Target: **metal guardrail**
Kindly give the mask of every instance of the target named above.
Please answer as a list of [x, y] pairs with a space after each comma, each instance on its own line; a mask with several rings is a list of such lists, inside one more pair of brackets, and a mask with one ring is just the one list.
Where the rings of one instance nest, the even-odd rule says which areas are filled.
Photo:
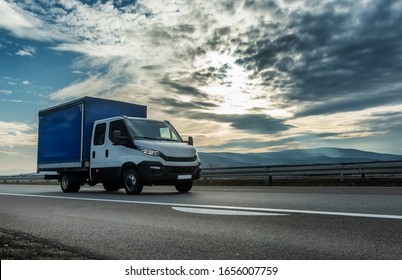
[[0, 184], [49, 184], [50, 180], [45, 179], [45, 175], [27, 175], [21, 174], [23, 175], [5, 176], [0, 176]]
[[272, 185], [273, 177], [282, 178], [296, 177], [301, 178], [305, 178], [317, 176], [339, 176], [340, 181], [343, 181], [345, 176], [360, 176], [364, 185], [366, 175], [402, 175], [402, 161], [390, 161], [386, 162], [349, 163], [331, 164], [299, 165], [254, 166], [246, 167], [218, 168], [202, 168], [202, 176], [206, 182], [215, 179], [248, 179], [252, 178], [257, 179], [264, 179], [268, 185]]
[[[319, 176], [332, 177], [338, 177], [340, 181], [343, 181], [345, 176], [359, 176], [364, 184], [367, 175], [380, 176], [389, 175], [402, 176], [402, 161], [389, 161], [385, 162], [349, 163], [332, 164], [284, 165], [262, 166], [239, 167], [221, 168], [202, 168], [202, 178], [207, 182], [216, 179], [235, 179], [239, 180], [250, 179], [263, 179], [268, 185], [272, 185], [274, 178], [311, 178]], [[14, 176], [0, 176], [0, 183], [12, 183], [21, 184], [28, 183], [32, 184], [45, 183], [49, 184], [52, 180], [47, 180], [44, 175], [18, 175]]]

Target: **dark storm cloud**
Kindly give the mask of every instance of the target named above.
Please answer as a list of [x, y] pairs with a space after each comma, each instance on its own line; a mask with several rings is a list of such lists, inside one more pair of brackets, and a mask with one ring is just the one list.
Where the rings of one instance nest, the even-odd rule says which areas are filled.
[[211, 50], [216, 50], [223, 45], [228, 45], [228, 41], [230, 38], [231, 32], [231, 28], [227, 26], [225, 27], [223, 27], [215, 29], [212, 36], [209, 39], [207, 44]]
[[274, 134], [280, 132], [285, 131], [289, 129], [294, 126], [287, 124], [283, 119], [278, 119], [262, 114], [246, 114], [242, 115], [232, 114], [218, 114], [208, 113], [196, 112], [192, 115], [198, 119], [207, 120], [213, 121], [221, 123], [229, 123], [231, 127], [241, 130], [248, 131], [252, 133], [263, 134]]
[[[270, 86], [280, 93], [272, 99], [283, 104], [294, 104], [300, 101], [309, 102], [330, 101], [334, 98], [349, 98], [348, 103], [333, 101], [331, 105], [324, 106], [319, 109], [308, 108], [303, 115], [352, 110], [359, 110], [375, 106], [397, 102], [401, 104], [402, 86], [398, 85], [402, 78], [402, 14], [396, 5], [399, 1], [371, 1], [366, 5], [360, 1], [341, 1], [326, 2], [307, 1], [305, 9], [290, 10], [282, 9], [274, 0], [261, 3], [254, 1], [246, 1], [246, 7], [250, 9], [263, 8], [270, 10], [275, 20], [264, 22], [259, 26], [250, 27], [248, 32], [239, 35], [239, 46], [245, 44], [237, 49], [238, 61], [246, 68], [254, 72], [255, 77], [263, 80], [262, 85]], [[367, 99], [361, 98], [352, 101], [354, 95], [360, 96], [364, 94]]]
[[259, 114], [255, 114], [253, 115], [225, 115], [222, 119], [226, 122], [230, 122], [232, 127], [243, 130], [252, 131], [263, 134], [269, 134], [287, 130], [293, 126], [287, 124], [282, 120], [270, 117], [265, 115]]
[[225, 84], [224, 80], [227, 76], [227, 72], [229, 68], [228, 64], [225, 64], [218, 68], [214, 67], [209, 67], [205, 69], [203, 69], [199, 71], [193, 72], [192, 77], [195, 82], [200, 85], [203, 86], [210, 84], [213, 84], [214, 82], [218, 82], [221, 84]]
[[244, 139], [237, 139], [226, 141], [225, 143], [218, 145], [210, 145], [207, 147], [211, 148], [223, 150], [227, 149], [240, 148], [246, 147], [252, 149], [259, 149], [273, 146], [270, 141], [261, 141], [260, 139], [256, 138], [246, 138]]
[[155, 98], [150, 98], [150, 102], [158, 105], [163, 112], [173, 115], [180, 116], [190, 116], [194, 119], [208, 121], [212, 121], [220, 123], [228, 123], [232, 127], [239, 130], [248, 131], [257, 134], [273, 134], [287, 130], [293, 127], [292, 125], [286, 124], [285, 120], [273, 118], [263, 114], [246, 114], [242, 115], [234, 114], [218, 114], [206, 112], [206, 110], [212, 109], [218, 107], [216, 103], [200, 100], [186, 101], [182, 101], [172, 97]]
[[402, 61], [402, 51], [401, 47], [402, 39], [402, 18], [400, 14], [395, 16], [394, 20], [389, 20], [392, 16], [390, 1], [378, 1], [376, 8], [353, 20], [361, 21], [360, 26], [356, 29], [348, 15], [335, 16], [329, 11], [323, 14], [312, 16], [306, 16], [298, 22], [304, 27], [304, 32], [314, 38], [316, 50], [311, 52], [307, 52], [305, 67], [291, 71], [295, 78], [300, 81], [301, 94], [289, 94], [290, 98], [301, 100], [322, 100], [328, 97], [345, 95], [349, 95], [355, 92], [371, 92], [373, 88], [388, 90], [388, 86], [401, 79]]
[[290, 144], [300, 145], [305, 142], [309, 142], [311, 143], [315, 141], [320, 141], [324, 139], [330, 140], [332, 138], [342, 135], [338, 133], [305, 133], [300, 135], [289, 137], [285, 137], [280, 139], [274, 140], [267, 140], [265, 141], [258, 138], [235, 139], [227, 141], [220, 145], [210, 146], [216, 149], [220, 149], [225, 150], [223, 149], [241, 148], [248, 147], [246, 148], [256, 149], [277, 147], [286, 146]]
[[333, 114], [334, 113], [363, 110], [367, 108], [396, 103], [402, 103], [402, 89], [397, 91], [381, 92], [364, 95], [364, 94], [355, 95], [355, 96], [352, 95], [345, 98], [339, 99], [330, 99], [326, 101], [313, 104], [301, 109], [300, 112], [296, 113], [294, 117], [303, 117], [313, 115]]
[[[146, 36], [152, 39], [152, 43], [156, 46], [164, 46], [166, 43], [174, 41], [191, 40], [191, 34], [195, 32], [196, 29], [194, 25], [184, 24], [180, 24], [180, 25], [168, 27], [162, 26], [155, 27], [151, 30], [147, 31]], [[202, 54], [202, 50], [196, 48], [194, 51], [194, 49], [188, 50], [190, 54], [193, 53], [193, 55]], [[178, 54], [179, 56], [183, 56], [183, 54]], [[188, 56], [188, 54], [184, 54], [184, 56]]]
[[158, 82], [163, 86], [170, 92], [192, 96], [195, 96], [201, 98], [207, 99], [208, 95], [195, 87], [188, 85], [178, 81], [173, 81], [171, 80], [167, 77], [163, 78], [162, 80]]
[[183, 111], [188, 112], [190, 112], [194, 110], [207, 109], [218, 107], [215, 103], [203, 101], [193, 101], [189, 102], [185, 101], [181, 101], [174, 98], [162, 97], [152, 97], [151, 99], [150, 97], [150, 102], [158, 105], [158, 107], [164, 108], [160, 110], [167, 112], [167, 113], [171, 114], [176, 114], [176, 115]]

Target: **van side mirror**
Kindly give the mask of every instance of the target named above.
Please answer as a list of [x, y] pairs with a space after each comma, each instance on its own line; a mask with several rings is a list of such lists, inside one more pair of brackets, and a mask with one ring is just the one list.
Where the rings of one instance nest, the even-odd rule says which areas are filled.
[[188, 142], [188, 146], [189, 145], [193, 146], [194, 142], [193, 143], [193, 138], [194, 137], [190, 136], [188, 138], [187, 144]]

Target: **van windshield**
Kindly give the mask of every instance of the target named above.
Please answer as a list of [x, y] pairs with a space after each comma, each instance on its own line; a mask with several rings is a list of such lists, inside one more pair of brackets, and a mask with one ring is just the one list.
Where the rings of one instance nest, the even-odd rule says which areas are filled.
[[178, 134], [172, 126], [166, 122], [144, 119], [128, 119], [127, 122], [129, 128], [136, 139], [140, 138], [147, 139], [159, 140], [178, 141], [182, 141], [181, 137]]

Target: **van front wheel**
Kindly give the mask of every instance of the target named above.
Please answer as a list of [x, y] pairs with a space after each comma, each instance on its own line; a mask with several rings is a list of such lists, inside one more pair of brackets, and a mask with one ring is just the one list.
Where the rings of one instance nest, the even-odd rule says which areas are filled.
[[143, 188], [143, 184], [140, 182], [139, 177], [136, 171], [132, 169], [129, 169], [124, 173], [123, 178], [123, 185], [127, 194], [132, 195], [137, 195], [141, 193]]
[[192, 188], [193, 184], [193, 181], [186, 181], [182, 182], [179, 182], [175, 184], [175, 187], [178, 192], [183, 193], [189, 192]]

